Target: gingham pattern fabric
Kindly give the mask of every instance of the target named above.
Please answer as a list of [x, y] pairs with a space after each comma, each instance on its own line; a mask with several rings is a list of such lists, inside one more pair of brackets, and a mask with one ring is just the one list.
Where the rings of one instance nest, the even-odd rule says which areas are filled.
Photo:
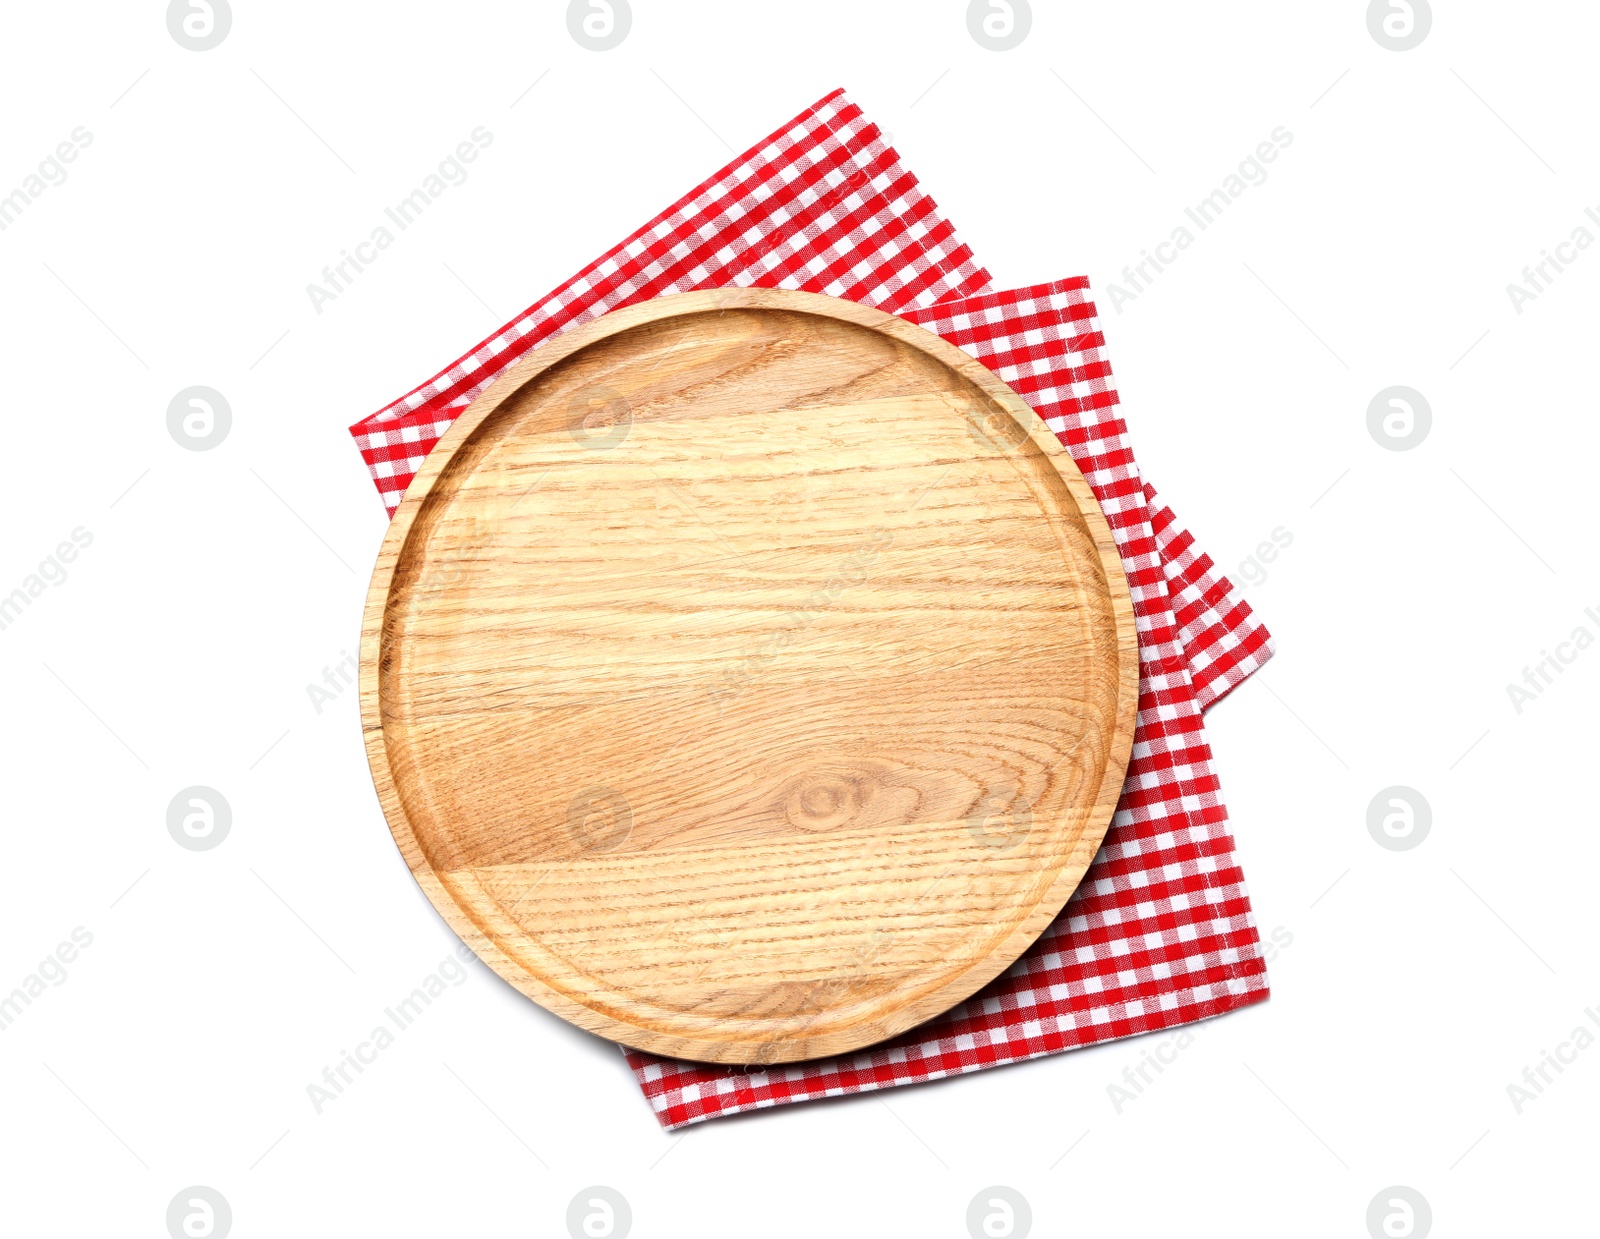
[[425, 384], [350, 428], [391, 515], [429, 450], [475, 395], [518, 358], [562, 331], [619, 307], [670, 293], [733, 286], [777, 287], [822, 293], [894, 312], [977, 291], [989, 282], [972, 257], [858, 107], [837, 90], [758, 144]]
[[1141, 641], [1140, 724], [1128, 783], [1105, 848], [1068, 909], [1013, 969], [968, 1003], [893, 1043], [850, 1057], [749, 1075], [627, 1052], [661, 1122], [670, 1127], [747, 1109], [933, 1078], [1204, 1018], [1266, 997], [1265, 974], [1198, 714], [1271, 656], [1270, 638], [1165, 507], [1157, 512], [1129, 448], [1085, 280], [978, 296], [989, 281], [859, 110], [836, 91], [749, 152], [426, 384], [351, 428], [390, 514], [428, 451], [474, 396], [518, 357], [570, 327], [621, 305], [691, 288], [753, 285], [800, 288], [863, 301], [919, 321], [983, 360], [1028, 398], [1081, 463], [1112, 525], [1132, 585]]
[[[1149, 501], [1130, 448], [1085, 279], [949, 301], [903, 316], [939, 333], [986, 364], [1029, 402], [1076, 459], [1105, 512], [1129, 579], [1140, 639], [1140, 694], [1133, 752], [1123, 793], [1101, 851], [1063, 913], [1014, 966], [967, 1002], [901, 1037], [857, 1054], [756, 1071], [674, 1061], [631, 1050], [626, 1053], [660, 1122], [669, 1129], [739, 1111], [936, 1079], [1198, 1020], [1262, 1000], [1268, 995], [1264, 961], [1222, 804]], [[1188, 541], [1175, 576], [1198, 625], [1207, 606], [1236, 616], [1243, 606], [1206, 587], [1213, 578]]]

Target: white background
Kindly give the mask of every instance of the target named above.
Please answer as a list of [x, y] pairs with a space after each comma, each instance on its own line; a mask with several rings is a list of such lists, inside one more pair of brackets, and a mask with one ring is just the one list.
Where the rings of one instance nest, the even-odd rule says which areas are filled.
[[[636, 0], [629, 39], [599, 55], [568, 38], [562, 3], [235, 3], [232, 34], [212, 52], [189, 52], [167, 35], [162, 2], [7, 6], [0, 97], [0, 195], [13, 189], [78, 125], [94, 142], [0, 237], [0, 345], [8, 381], [0, 593], [10, 592], [78, 525], [94, 542], [0, 638], [6, 846], [0, 993], [17, 984], [78, 925], [95, 940], [0, 1039], [0, 1204], [9, 1234], [160, 1235], [173, 1193], [203, 1183], [229, 1199], [235, 1235], [559, 1235], [574, 1192], [605, 1183], [632, 1202], [634, 1235], [964, 1235], [968, 1200], [991, 1183], [1024, 1193], [1038, 1234], [1365, 1236], [1368, 1201], [1392, 1183], [1424, 1194], [1438, 1235], [1554, 1234], [1591, 1229], [1600, 1046], [1586, 1052], [1518, 1115], [1506, 1089], [1600, 1005], [1593, 918], [1596, 649], [1518, 714], [1505, 689], [1594, 608], [1595, 310], [1600, 251], [1589, 251], [1519, 316], [1505, 286], [1600, 207], [1592, 101], [1596, 6], [1439, 3], [1427, 41], [1397, 54], [1368, 36], [1364, 3], [1038, 3], [1029, 39], [1001, 55], [968, 37], [964, 3], [691, 4]], [[1281, 525], [1294, 542], [1246, 592], [1280, 644], [1276, 660], [1210, 716], [1211, 735], [1259, 925], [1293, 937], [1271, 963], [1272, 1001], [1209, 1023], [1155, 1085], [1117, 1114], [1106, 1092], [1142, 1047], [1116, 1043], [936, 1084], [661, 1132], [619, 1053], [528, 1003], [478, 965], [319, 1117], [305, 1089], [456, 945], [400, 863], [370, 787], [352, 689], [317, 715], [305, 689], [356, 643], [363, 590], [387, 521], [345, 426], [407, 390], [780, 123], [840, 84], [875, 118], [1001, 287], [1087, 272], [1093, 282], [1144, 472], [1228, 572]], [[479, 125], [495, 137], [470, 174], [319, 316], [304, 289]], [[1294, 144], [1147, 292], [1114, 313], [1105, 290], [1280, 125]], [[233, 806], [233, 832], [214, 852], [183, 851], [165, 830], [167, 801], [191, 783], [217, 787]], [[1414, 786], [1433, 806], [1432, 835], [1409, 853], [1380, 849], [1365, 829], [1368, 800], [1391, 783]], [[197, 383], [228, 397], [234, 429], [215, 451], [183, 451], [165, 429], [168, 400]], [[1367, 402], [1393, 383], [1425, 393], [1435, 420], [1420, 448], [1390, 453], [1367, 434]]]

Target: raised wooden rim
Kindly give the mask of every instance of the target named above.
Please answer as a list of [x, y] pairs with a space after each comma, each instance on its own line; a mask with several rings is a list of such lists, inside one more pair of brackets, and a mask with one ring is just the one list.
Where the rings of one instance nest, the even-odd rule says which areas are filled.
[[790, 290], [734, 289], [683, 293], [620, 309], [567, 332], [515, 363], [461, 413], [425, 458], [406, 491], [380, 547], [366, 600], [360, 650], [360, 692], [363, 736], [375, 787], [391, 833], [414, 878], [445, 921], [496, 973], [535, 1002], [573, 1024], [614, 1041], [667, 1056], [717, 1062], [751, 1062], [748, 1047], [704, 1037], [663, 1034], [598, 1013], [544, 982], [507, 954], [461, 906], [429, 864], [403, 808], [389, 764], [379, 697], [379, 660], [383, 622], [394, 572], [424, 502], [452, 459], [494, 411], [543, 372], [601, 339], [662, 319], [719, 310], [773, 309], [829, 317], [879, 332], [928, 355], [975, 386], [1007, 412], [1062, 476], [1098, 553], [1115, 627], [1118, 659], [1116, 719], [1101, 780], [1081, 838], [1094, 840], [1095, 850], [1081, 866], [1067, 864], [1033, 910], [996, 948], [943, 985], [891, 1013], [838, 1032], [769, 1043], [758, 1061], [775, 1063], [840, 1054], [885, 1040], [934, 1017], [971, 996], [1016, 961], [1061, 912], [1098, 850], [1120, 797], [1135, 731], [1139, 677], [1137, 630], [1123, 563], [1097, 500], [1068, 451], [1021, 397], [985, 366], [939, 336], [901, 318], [848, 301]]

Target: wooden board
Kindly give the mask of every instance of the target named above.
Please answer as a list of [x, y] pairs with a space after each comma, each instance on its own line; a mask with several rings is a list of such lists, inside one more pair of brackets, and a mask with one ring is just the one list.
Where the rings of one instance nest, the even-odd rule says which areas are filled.
[[1023, 401], [982, 365], [918, 326], [852, 303], [790, 291], [687, 293], [615, 312], [560, 337], [511, 368], [458, 419], [421, 466], [385, 538], [370, 588], [361, 649], [362, 717], [370, 763], [386, 817], [411, 871], [446, 920], [496, 972], [547, 1009], [601, 1036], [670, 1056], [730, 1063], [782, 1062], [849, 1051], [904, 1031], [965, 999], [1012, 963], [1057, 915], [1099, 847], [1123, 783], [1135, 720], [1138, 646], [1126, 581], [1103, 515], [1070, 457]]

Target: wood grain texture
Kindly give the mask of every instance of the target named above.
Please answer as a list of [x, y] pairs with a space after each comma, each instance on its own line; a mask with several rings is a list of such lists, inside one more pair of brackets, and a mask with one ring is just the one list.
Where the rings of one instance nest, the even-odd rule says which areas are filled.
[[610, 1039], [675, 1057], [734, 1063], [782, 1062], [849, 1051], [899, 1033], [965, 999], [1014, 961], [1061, 910], [1098, 848], [1120, 793], [1135, 722], [1138, 647], [1126, 580], [1102, 513], [1070, 457], [1021, 399], [980, 364], [925, 330], [871, 309], [807, 293], [744, 290], [683, 294], [615, 312], [560, 337], [513, 367], [464, 412], [424, 462], [391, 524], [371, 580], [361, 648], [361, 717], [382, 809], [411, 871], [449, 924], [503, 977], [550, 1011]]

